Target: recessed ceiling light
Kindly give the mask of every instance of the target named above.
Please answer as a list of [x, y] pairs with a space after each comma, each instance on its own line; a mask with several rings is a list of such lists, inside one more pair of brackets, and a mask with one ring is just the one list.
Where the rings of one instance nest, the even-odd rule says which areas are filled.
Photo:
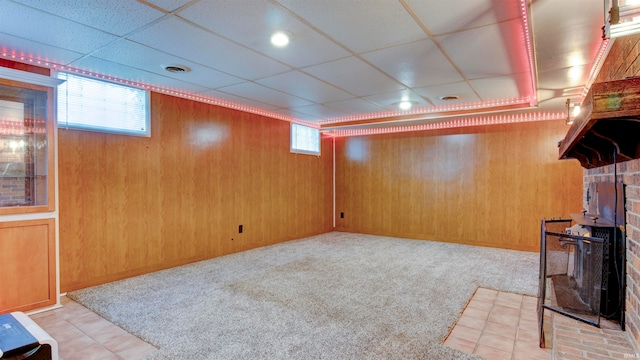
[[172, 73], [182, 73], [189, 72], [191, 69], [185, 66], [181, 65], [168, 65], [164, 67], [165, 70]]
[[273, 45], [277, 47], [284, 47], [288, 45], [290, 40], [290, 35], [286, 32], [282, 31], [278, 31], [274, 33], [273, 33], [270, 39], [272, 44]]
[[440, 96], [439, 99], [445, 101], [451, 101], [460, 99], [460, 96], [458, 95], [442, 95], [444, 96]]
[[409, 101], [403, 101], [398, 104], [400, 105], [398, 105], [401, 110], [408, 110], [412, 107], [412, 103]]

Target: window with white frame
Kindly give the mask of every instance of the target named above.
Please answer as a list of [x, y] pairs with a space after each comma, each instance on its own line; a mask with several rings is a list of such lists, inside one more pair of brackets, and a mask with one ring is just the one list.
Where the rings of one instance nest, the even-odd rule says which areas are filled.
[[58, 72], [57, 77], [65, 81], [57, 88], [57, 101], [58, 123], [59, 127], [65, 128], [142, 136], [150, 136], [149, 107], [149, 93], [145, 90], [101, 80], [62, 72]]
[[314, 155], [320, 155], [320, 133], [319, 129], [294, 123], [291, 123], [291, 152]]

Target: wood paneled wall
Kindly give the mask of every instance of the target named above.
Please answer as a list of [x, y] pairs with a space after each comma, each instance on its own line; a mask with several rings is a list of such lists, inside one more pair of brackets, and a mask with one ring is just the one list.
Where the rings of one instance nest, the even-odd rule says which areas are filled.
[[[61, 288], [63, 292], [191, 262], [325, 232], [332, 230], [332, 147], [331, 139], [323, 139], [321, 157], [289, 153], [289, 123], [256, 115], [164, 95], [151, 93], [151, 137], [147, 138], [69, 130], [59, 130], [60, 258]], [[243, 233], [239, 234], [239, 225], [243, 225]]]
[[564, 217], [581, 210], [582, 170], [578, 162], [573, 160], [558, 161], [557, 144], [569, 128], [562, 120], [433, 131], [364, 136], [336, 139], [336, 230], [469, 244], [532, 251], [539, 251], [540, 218]]
[[16, 311], [27, 311], [52, 305], [57, 304], [56, 267], [55, 226], [55, 219], [40, 219], [35, 220], [0, 222], [0, 263], [3, 267], [0, 271], [0, 283], [3, 287], [0, 291], [0, 314]]

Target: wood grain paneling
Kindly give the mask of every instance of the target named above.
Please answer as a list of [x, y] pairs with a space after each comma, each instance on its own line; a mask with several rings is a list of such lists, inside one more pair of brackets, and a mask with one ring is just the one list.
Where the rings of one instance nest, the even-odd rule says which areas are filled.
[[56, 293], [55, 231], [54, 219], [0, 222], [0, 263], [2, 267], [0, 274], [0, 283], [2, 287], [0, 291], [0, 314], [15, 311], [26, 311], [56, 304], [57, 300]]
[[[293, 154], [289, 150], [289, 123], [256, 115], [164, 95], [151, 93], [151, 138], [135, 137], [60, 129], [59, 138], [60, 247], [61, 288], [63, 292], [191, 262], [325, 232], [332, 230], [332, 148], [330, 139], [323, 139], [321, 157]], [[239, 225], [243, 225], [243, 234], [238, 232]]]
[[[565, 216], [581, 209], [582, 170], [576, 160], [557, 161], [557, 143], [568, 129], [563, 121], [512, 124], [425, 132], [400, 133], [336, 139], [336, 186], [337, 208], [336, 230], [450, 242], [533, 251], [539, 250], [539, 222], [541, 218]], [[339, 212], [344, 212], [345, 217], [340, 219]]]

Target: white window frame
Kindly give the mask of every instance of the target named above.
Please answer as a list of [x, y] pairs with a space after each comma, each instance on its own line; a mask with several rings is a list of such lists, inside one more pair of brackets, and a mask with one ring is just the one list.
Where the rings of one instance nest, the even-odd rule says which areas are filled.
[[[116, 134], [120, 134], [147, 137], [151, 137], [150, 120], [150, 92], [137, 87], [129, 86], [114, 82], [67, 72], [56, 72], [56, 78], [67, 80], [57, 88], [57, 114], [58, 126], [61, 128], [81, 130]], [[144, 128], [134, 129], [131, 123], [127, 119], [121, 122], [122, 126], [115, 125], [110, 119], [114, 118], [114, 113], [118, 110], [103, 109], [102, 113], [99, 108], [95, 116], [106, 117], [99, 122], [88, 123], [81, 120], [72, 120], [73, 113], [69, 109], [69, 98], [67, 92], [67, 82], [85, 78], [88, 82], [101, 83], [105, 85], [112, 86], [117, 90], [131, 94], [137, 94], [133, 96], [139, 100], [141, 94], [143, 99], [141, 106], [143, 106], [142, 113], [144, 117]], [[133, 110], [125, 110], [123, 114], [140, 113], [140, 109]], [[135, 104], [131, 106], [138, 106], [141, 104]]]
[[319, 129], [309, 126], [298, 124], [292, 122], [290, 128], [290, 151], [293, 153], [305, 154], [310, 155], [320, 156], [321, 152], [321, 137]]

